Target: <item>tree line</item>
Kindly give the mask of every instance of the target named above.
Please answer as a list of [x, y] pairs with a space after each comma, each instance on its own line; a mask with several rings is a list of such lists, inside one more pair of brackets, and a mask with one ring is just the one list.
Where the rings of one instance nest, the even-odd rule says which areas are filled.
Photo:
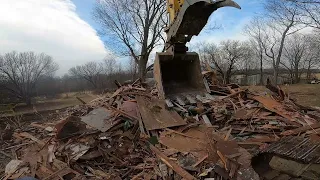
[[311, 79], [312, 70], [319, 69], [320, 61], [320, 16], [320, 1], [276, 0], [268, 0], [264, 5], [265, 12], [256, 16], [247, 24], [243, 30], [243, 34], [246, 35], [248, 40], [244, 41], [230, 40], [223, 41], [218, 44], [214, 43], [203, 43], [197, 45], [197, 50], [202, 60], [211, 64], [217, 72], [223, 79], [225, 83], [229, 83], [233, 74], [240, 71], [247, 76], [249, 71], [253, 69], [260, 71], [260, 84], [263, 84], [264, 69], [273, 69], [273, 81], [277, 84], [280, 70], [285, 70], [290, 77], [292, 83], [299, 83], [303, 72], [306, 73], [307, 79]]
[[34, 52], [21, 52], [19, 53], [14, 51], [0, 56], [0, 103], [19, 102], [23, 102], [28, 105], [32, 105], [32, 98], [37, 96], [54, 97], [60, 93], [75, 92], [90, 90], [101, 92], [112, 89], [116, 87], [114, 80], [118, 80], [119, 82], [123, 82], [137, 78], [134, 68], [136, 66], [131, 66], [128, 68], [124, 68], [113, 59], [106, 59], [101, 62], [95, 61], [90, 62], [71, 68], [68, 73], [61, 77], [55, 76], [55, 73], [59, 68], [58, 64], [54, 62], [52, 57], [43, 53], [37, 54]]

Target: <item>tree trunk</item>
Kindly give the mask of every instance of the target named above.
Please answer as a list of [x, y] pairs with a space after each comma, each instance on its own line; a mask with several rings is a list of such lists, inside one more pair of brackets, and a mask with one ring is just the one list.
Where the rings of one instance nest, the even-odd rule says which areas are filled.
[[91, 83], [96, 91], [97, 87], [96, 83], [92, 82]]
[[230, 84], [231, 76], [231, 70], [230, 69], [226, 72], [225, 81], [226, 84]]
[[261, 52], [260, 59], [260, 85], [264, 85], [263, 76], [263, 57]]
[[278, 83], [278, 68], [276, 67], [274, 67], [274, 84], [277, 85]]
[[243, 85], [247, 85], [245, 86], [249, 85], [248, 80], [248, 73], [246, 73], [245, 76], [245, 84]]
[[311, 68], [310, 61], [308, 62], [307, 75], [307, 80], [310, 81], [311, 79], [311, 71], [310, 73], [311, 69], [310, 71]]
[[275, 85], [279, 84], [278, 83], [278, 70], [280, 63], [282, 55], [282, 54], [284, 47], [285, 38], [286, 38], [288, 32], [293, 25], [294, 21], [293, 23], [292, 21], [290, 25], [286, 27], [286, 29], [283, 33], [281, 38], [280, 47], [279, 45], [279, 50], [276, 60], [277, 61], [273, 64], [275, 65], [274, 67], [274, 71]]
[[299, 73], [299, 69], [297, 68], [295, 68], [294, 77], [295, 75], [295, 83], [299, 83], [300, 82]]
[[148, 59], [148, 57], [146, 54], [145, 56], [141, 56], [139, 62], [139, 77], [140, 77], [142, 82], [144, 82], [146, 78], [146, 67]]
[[230, 84], [230, 78], [227, 76], [226, 75], [225, 84]]
[[25, 97], [25, 104], [26, 102], [27, 106], [31, 106], [32, 105], [31, 101], [31, 97]]
[[246, 67], [245, 72], [245, 84], [243, 85], [247, 85], [245, 86], [249, 85], [248, 81], [249, 71]]

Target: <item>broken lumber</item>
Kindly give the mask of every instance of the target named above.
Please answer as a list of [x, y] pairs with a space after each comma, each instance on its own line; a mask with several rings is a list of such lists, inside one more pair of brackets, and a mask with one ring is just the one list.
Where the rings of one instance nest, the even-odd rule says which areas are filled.
[[285, 132], [280, 133], [280, 135], [287, 136], [295, 135], [301, 133], [305, 132], [309, 130], [320, 128], [320, 123], [316, 123], [316, 124], [309, 125], [301, 127], [296, 129], [284, 131]]
[[160, 151], [159, 149], [154, 146], [150, 144], [150, 148], [160, 159], [163, 162], [170, 168], [172, 169], [183, 178], [187, 180], [195, 180], [197, 179], [185, 170], [183, 169], [177, 164], [171, 160]]
[[165, 101], [157, 99], [153, 99], [149, 100], [140, 96], [139, 96], [135, 99], [137, 99], [138, 107], [140, 111], [143, 122], [147, 130], [152, 130], [161, 129], [169, 127], [173, 127], [177, 126], [186, 125], [187, 123], [182, 118], [176, 111], [168, 110], [165, 108], [166, 104]]

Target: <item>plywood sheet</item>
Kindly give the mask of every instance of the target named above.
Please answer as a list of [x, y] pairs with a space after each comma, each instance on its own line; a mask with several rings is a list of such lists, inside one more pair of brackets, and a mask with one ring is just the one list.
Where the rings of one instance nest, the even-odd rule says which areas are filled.
[[179, 114], [175, 111], [171, 111], [166, 109], [165, 106], [165, 102], [164, 100], [154, 99], [150, 100], [140, 96], [136, 98], [141, 116], [145, 126], [147, 130], [163, 129], [163, 128], [179, 126], [184, 125], [186, 125], [186, 123]]

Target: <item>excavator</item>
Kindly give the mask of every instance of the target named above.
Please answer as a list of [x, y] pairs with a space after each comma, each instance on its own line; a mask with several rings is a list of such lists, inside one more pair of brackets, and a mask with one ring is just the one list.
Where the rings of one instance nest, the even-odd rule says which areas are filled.
[[[167, 37], [165, 45], [165, 52], [157, 52], [154, 65], [154, 77], [160, 98], [166, 100], [177, 100], [177, 97], [188, 97], [194, 96], [208, 92], [202, 77], [199, 55], [194, 52], [188, 52], [188, 48], [186, 44], [191, 41], [192, 37], [198, 35], [207, 23], [210, 16], [213, 12], [223, 7], [232, 7], [240, 9], [240, 6], [235, 2], [231, 0], [167, 0], [167, 9], [169, 16], [169, 25], [166, 30]], [[252, 166], [262, 179], [272, 180], [279, 179], [320, 179], [320, 141], [313, 142], [310, 138], [296, 137], [288, 137], [272, 144], [268, 148], [263, 151], [259, 151], [252, 160]]]
[[156, 54], [154, 66], [154, 78], [159, 92], [160, 98], [165, 99], [183, 95], [196, 95], [205, 93], [206, 91], [201, 72], [200, 62], [198, 53], [192, 52], [188, 52], [188, 47], [185, 45], [191, 40], [193, 36], [197, 36], [202, 30], [207, 23], [211, 14], [218, 9], [224, 7], [234, 7], [240, 9], [240, 6], [232, 0], [167, 0], [167, 11], [169, 15], [169, 27], [167, 27], [166, 32], [167, 37], [165, 45], [165, 52], [160, 52]]

